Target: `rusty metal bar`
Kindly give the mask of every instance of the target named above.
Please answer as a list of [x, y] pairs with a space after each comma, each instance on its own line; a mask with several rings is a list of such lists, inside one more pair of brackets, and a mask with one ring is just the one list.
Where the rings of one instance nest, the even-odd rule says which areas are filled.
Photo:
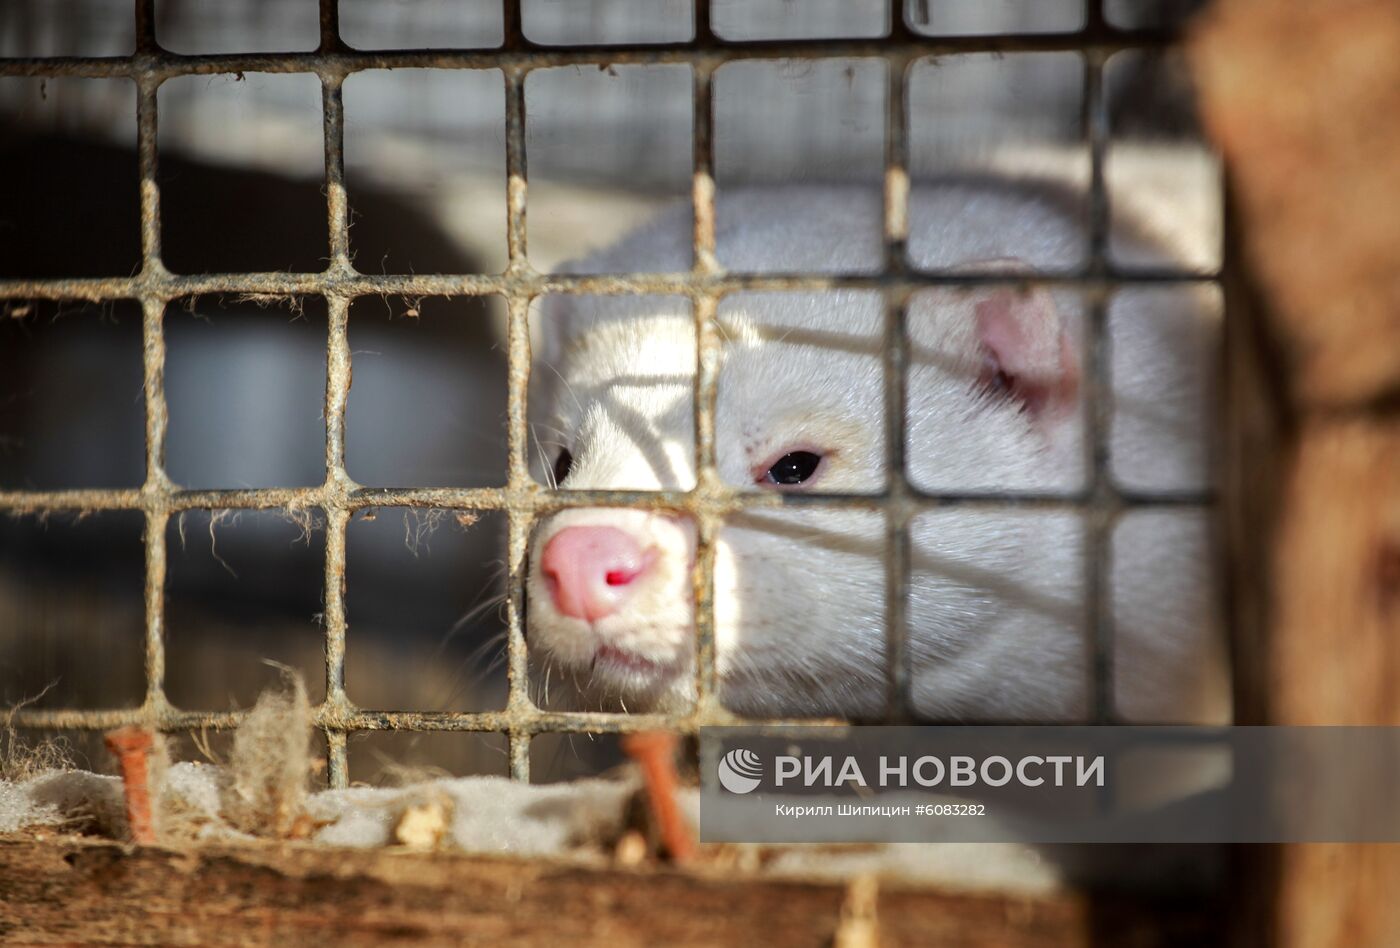
[[[692, 275], [702, 281], [722, 274], [716, 246], [716, 188], [714, 163], [713, 64], [695, 62], [692, 67], [692, 210], [694, 215]], [[718, 656], [714, 633], [714, 592], [715, 546], [723, 523], [722, 514], [701, 516], [696, 522], [696, 560], [692, 571], [693, 608], [696, 619], [696, 715], [724, 710], [718, 696]], [[697, 375], [695, 388], [697, 472], [703, 470], [706, 459], [713, 460], [713, 414], [706, 420], [703, 437], [710, 440], [708, 447], [701, 445], [701, 418], [705, 398], [716, 393], [702, 377], [706, 349], [716, 329], [721, 293], [693, 297], [697, 332]], [[694, 0], [694, 38], [697, 43], [715, 42], [709, 0]], [[699, 765], [708, 773], [718, 766], [718, 747], [711, 743], [701, 743]]]
[[[592, 506], [640, 506], [652, 508], [687, 508], [695, 503], [694, 494], [683, 491], [575, 490], [551, 494], [532, 484], [518, 491], [507, 488], [356, 488], [339, 501], [329, 496], [325, 487], [212, 490], [174, 490], [167, 495], [154, 496], [140, 489], [33, 491], [0, 491], [0, 511], [17, 514], [59, 511], [160, 510], [175, 513], [191, 510], [307, 508], [340, 505], [351, 511], [372, 507], [417, 507], [447, 509], [520, 510], [535, 515], [560, 510]], [[889, 492], [855, 493], [776, 493], [726, 489], [713, 496], [708, 503], [722, 512], [785, 507], [811, 507], [881, 511], [888, 504]], [[1009, 509], [1061, 510], [1081, 508], [1094, 499], [1087, 493], [927, 493], [911, 487], [908, 501], [922, 509], [969, 507], [988, 510]], [[1117, 491], [1114, 499], [1125, 506], [1158, 507], [1206, 506], [1215, 503], [1215, 492], [1148, 493]]]
[[[510, 499], [517, 502], [507, 503], [507, 597], [506, 601], [508, 697], [508, 710], [525, 717], [537, 711], [529, 695], [528, 653], [524, 633], [525, 604], [524, 599], [528, 562], [528, 541], [533, 528], [533, 506], [523, 498], [537, 496], [539, 491], [530, 478], [527, 462], [527, 429], [526, 400], [530, 363], [528, 316], [530, 301], [528, 297], [512, 296], [508, 303], [509, 364], [508, 426]], [[516, 727], [507, 733], [511, 776], [528, 781], [530, 733]]]
[[[696, 710], [701, 713], [719, 709], [715, 636], [714, 595], [715, 546], [724, 521], [717, 504], [726, 492], [717, 472], [715, 422], [722, 343], [717, 313], [722, 293], [699, 287], [691, 297], [696, 336], [696, 373], [693, 398], [696, 477], [694, 503], [687, 508], [696, 524], [696, 550], [692, 573], [693, 607], [696, 631]], [[716, 215], [713, 142], [712, 68], [703, 64], [693, 67], [692, 132], [692, 196], [694, 220], [692, 248], [692, 273], [699, 284], [721, 272], [716, 246]], [[695, 5], [697, 39], [710, 37], [710, 12], [707, 0], [697, 0]]]
[[145, 509], [144, 562], [145, 654], [146, 695], [144, 705], [149, 714], [158, 715], [168, 708], [164, 691], [165, 669], [164, 631], [164, 592], [167, 567], [166, 529], [169, 514], [168, 499], [171, 486], [164, 470], [164, 448], [168, 417], [164, 393], [165, 344], [163, 334], [164, 303], [149, 298], [143, 300], [143, 362], [146, 427], [146, 481], [137, 498]]
[[[1218, 282], [1219, 274], [1161, 270], [1119, 270], [1111, 266], [1099, 273], [1037, 274], [1033, 276], [1009, 276], [1005, 271], [948, 273], [910, 271], [896, 277], [886, 274], [751, 274], [716, 271], [704, 276], [687, 273], [600, 275], [538, 274], [521, 267], [520, 272], [495, 275], [377, 275], [352, 272], [171, 275], [156, 267], [132, 277], [0, 280], [0, 299], [82, 300], [96, 302], [112, 299], [156, 296], [165, 300], [208, 294], [322, 295], [328, 292], [346, 296], [484, 296], [518, 294], [689, 295], [700, 292], [721, 296], [738, 291], [822, 291], [838, 289], [875, 290], [952, 286], [1066, 287], [1094, 291], [1121, 284], [1148, 285], [1185, 285]], [[519, 252], [523, 254], [523, 218]]]
[[[346, 623], [345, 602], [346, 574], [346, 529], [350, 514], [346, 509], [331, 508], [326, 511], [324, 598], [323, 618], [325, 641], [326, 689], [324, 706], [339, 712], [348, 712], [352, 707], [345, 690]], [[328, 777], [331, 788], [348, 787], [348, 761], [346, 755], [345, 730], [328, 727], [325, 731], [328, 743]]]
[[323, 728], [327, 741], [327, 780], [330, 787], [348, 786], [348, 733], [344, 728]]
[[[345, 689], [345, 669], [347, 626], [345, 599], [346, 585], [346, 530], [352, 511], [345, 502], [356, 486], [346, 468], [346, 414], [352, 375], [352, 357], [347, 333], [351, 295], [329, 291], [325, 296], [327, 307], [327, 360], [324, 414], [325, 422], [325, 479], [321, 490], [326, 523], [323, 599], [323, 615], [326, 675], [325, 708], [344, 713], [352, 708]], [[326, 194], [328, 263], [326, 273], [335, 277], [353, 274], [349, 234], [350, 218], [344, 166], [344, 136], [343, 75], [322, 76], [324, 159]], [[346, 730], [326, 726], [329, 787], [348, 787], [348, 755]], [[338, 0], [320, 0], [321, 53], [327, 54], [341, 47], [338, 31]]]
[[692, 572], [693, 606], [696, 630], [696, 706], [701, 709], [718, 705], [714, 613], [714, 576], [715, 544], [723, 524], [723, 513], [716, 503], [728, 493], [721, 483], [715, 464], [715, 438], [714, 421], [722, 343], [717, 320], [718, 299], [710, 295], [701, 295], [693, 300], [696, 327], [697, 371], [694, 390], [694, 411], [696, 442], [696, 486], [692, 494], [693, 502], [685, 505], [696, 525], [696, 551]]
[[320, 0], [319, 10], [320, 43], [318, 51], [323, 54], [330, 53], [343, 48], [339, 35], [339, 11], [338, 0]]
[[587, 45], [567, 48], [535, 46], [522, 39], [491, 50], [355, 50], [340, 46], [333, 52], [178, 55], [151, 47], [129, 57], [94, 57], [0, 58], [0, 75], [109, 78], [146, 74], [161, 80], [178, 75], [248, 72], [301, 73], [342, 76], [363, 69], [424, 68], [447, 69], [526, 69], [584, 65], [675, 64], [705, 65], [713, 69], [730, 60], [940, 56], [963, 53], [1068, 52], [1164, 47], [1180, 38], [1175, 31], [1121, 31], [1106, 24], [1079, 33], [930, 37], [908, 35], [904, 40], [853, 39], [730, 41], [701, 36], [687, 44]]
[[[886, 635], [885, 642], [887, 680], [886, 719], [894, 724], [914, 719], [908, 617], [911, 504], [906, 464], [907, 406], [909, 361], [907, 328], [908, 290], [897, 286], [885, 290], [884, 361], [884, 412], [887, 502], [885, 506]], [[886, 146], [883, 195], [884, 267], [886, 274], [899, 277], [908, 269], [907, 249], [909, 192], [908, 153], [905, 93], [910, 59], [893, 56], [886, 58], [885, 142]], [[897, 29], [903, 29], [901, 16]]]
[[501, 50], [518, 51], [528, 49], [531, 45], [524, 35], [522, 11], [522, 0], [501, 0], [503, 29], [504, 35]]
[[[839, 724], [847, 722], [832, 718], [777, 718], [754, 722], [734, 716], [718, 705], [707, 712], [694, 711], [682, 714], [626, 714], [595, 712], [559, 712], [536, 709], [459, 712], [380, 711], [332, 706], [323, 702], [312, 709], [312, 725], [342, 738], [351, 731], [440, 731], [514, 733], [526, 737], [550, 732], [619, 734], [661, 729], [693, 734], [699, 727], [754, 723], [774, 726]], [[249, 711], [190, 711], [169, 709], [154, 718], [143, 708], [76, 710], [23, 708], [14, 712], [13, 726], [25, 728], [76, 730], [107, 730], [131, 724], [153, 725], [164, 733], [206, 729], [223, 730], [238, 727]]]
[[528, 782], [530, 774], [530, 740], [534, 732], [529, 729], [528, 722], [536, 720], [541, 713], [531, 700], [529, 694], [528, 656], [524, 632], [524, 604], [525, 582], [528, 565], [527, 555], [531, 524], [527, 514], [512, 510], [508, 516], [507, 559], [507, 597], [506, 602], [508, 687], [507, 726], [502, 729], [507, 735], [510, 775], [515, 779]]
[[[1084, 513], [1084, 625], [1089, 655], [1089, 701], [1092, 722], [1105, 725], [1114, 722], [1113, 675], [1114, 634], [1110, 580], [1111, 535], [1124, 503], [1112, 480], [1109, 440], [1113, 408], [1106, 309], [1118, 281], [1114, 280], [1089, 295], [1084, 358], [1084, 421], [1089, 483]], [[1105, 176], [1105, 161], [1109, 135], [1104, 69], [1106, 54], [1101, 49], [1084, 52], [1083, 131], [1090, 152], [1089, 273], [1108, 272], [1109, 207]], [[1090, 27], [1104, 24], [1101, 0], [1089, 0], [1087, 14]]]
[[[721, 270], [716, 256], [714, 204], [715, 190], [713, 132], [713, 84], [714, 64], [694, 63], [692, 67], [693, 80], [692, 101], [692, 205], [694, 216], [693, 247], [694, 251], [693, 274], [700, 280], [720, 274]], [[713, 42], [709, 0], [696, 0], [694, 7], [696, 41]]]
[[139, 181], [142, 270], [136, 279], [144, 284], [153, 286], [169, 275], [161, 263], [160, 198], [157, 177], [157, 107], [158, 81], [142, 76], [137, 83], [137, 150]]
[[[348, 340], [348, 300], [338, 296], [328, 296], [327, 376], [325, 398], [326, 443], [325, 448], [326, 479], [320, 491], [326, 524], [323, 606], [326, 676], [326, 705], [349, 708], [345, 692], [345, 661], [347, 626], [345, 606], [346, 530], [351, 511], [346, 500], [355, 486], [345, 469], [345, 417], [351, 380], [351, 356]], [[328, 775], [331, 788], [348, 786], [348, 764], [343, 731], [339, 736], [328, 728]], [[338, 220], [343, 234], [345, 218], [337, 218], [333, 208], [328, 213], [333, 234]]]
[[155, 0], [136, 0], [135, 7], [135, 22], [136, 50], [138, 54], [155, 54], [159, 49], [155, 36], [155, 15], [154, 10]]
[[[535, 295], [527, 285], [534, 273], [527, 256], [527, 207], [528, 179], [526, 143], [527, 116], [525, 90], [528, 69], [524, 67], [504, 68], [507, 198], [506, 232], [508, 261], [505, 276], [512, 285], [506, 287], [508, 330], [508, 453], [507, 488], [515, 496], [534, 494], [535, 488], [529, 473], [527, 400], [531, 363], [528, 315]], [[507, 711], [513, 722], [504, 729], [507, 740], [509, 774], [513, 779], [529, 782], [532, 732], [519, 722], [535, 719], [539, 712], [530, 698], [528, 652], [524, 635], [525, 593], [528, 565], [528, 542], [534, 526], [533, 510], [526, 504], [507, 504], [507, 558], [506, 641], [508, 688]], [[517, 50], [524, 47], [522, 0], [505, 0], [503, 7], [504, 50]]]
[[[526, 282], [532, 274], [527, 255], [527, 176], [524, 138], [526, 121], [524, 86], [527, 73], [524, 69], [505, 70], [506, 161], [507, 181], [507, 244], [508, 260], [507, 277], [514, 277], [517, 284]], [[529, 286], [502, 286], [504, 290], [528, 290]]]
[[324, 142], [325, 152], [325, 179], [328, 221], [328, 241], [329, 257], [327, 273], [348, 276], [353, 274], [349, 241], [349, 208], [344, 172], [344, 118], [342, 77], [325, 77], [322, 81]]
[[145, 561], [144, 565], [145, 657], [146, 692], [143, 713], [158, 716], [168, 705], [164, 690], [166, 664], [164, 645], [164, 592], [167, 558], [165, 534], [167, 519], [164, 514], [152, 512], [147, 514], [144, 533]]
[[713, 105], [712, 90], [713, 70], [703, 66], [696, 66], [693, 71], [693, 115], [692, 138], [693, 158], [692, 203], [694, 218], [693, 245], [693, 275], [702, 283], [722, 273], [716, 254], [715, 187], [713, 160]]
[[[170, 508], [168, 501], [173, 488], [165, 469], [165, 450], [168, 427], [168, 408], [164, 391], [166, 347], [163, 331], [166, 300], [156, 293], [139, 295], [142, 308], [142, 349], [145, 426], [146, 470], [140, 497], [145, 516], [144, 530], [145, 696], [139, 716], [144, 720], [158, 719], [172, 710], [165, 693], [165, 588], [168, 565], [166, 535]], [[147, 75], [137, 76], [137, 155], [141, 244], [140, 280], [156, 283], [169, 275], [161, 262], [160, 197], [158, 181], [158, 79]], [[154, 0], [137, 0], [134, 6], [137, 54], [153, 52], [156, 48]]]

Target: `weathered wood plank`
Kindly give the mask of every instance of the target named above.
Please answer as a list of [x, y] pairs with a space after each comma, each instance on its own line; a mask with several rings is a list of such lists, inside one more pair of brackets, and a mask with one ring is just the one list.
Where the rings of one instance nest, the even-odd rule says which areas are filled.
[[[0, 838], [0, 941], [5, 944], [240, 945], [335, 944], [339, 946], [412, 944], [557, 945], [705, 945], [824, 946], [834, 943], [848, 889], [832, 882], [773, 881], [728, 873], [616, 868], [554, 861], [348, 850], [274, 844], [178, 851], [73, 837], [43, 839]], [[1012, 948], [1114, 944], [1140, 946], [1212, 943], [1209, 907], [1159, 905], [1079, 894], [1044, 897], [960, 894], [881, 885], [875, 913], [882, 945], [994, 946]]]
[[1200, 23], [1190, 50], [1205, 119], [1212, 138], [1225, 154], [1244, 223], [1244, 250], [1251, 268], [1270, 292], [1271, 314], [1291, 362], [1293, 390], [1304, 404], [1355, 404], [1400, 394], [1400, 161], [1400, 3], [1384, 0], [1218, 0]]
[[1400, 419], [1359, 417], [1348, 419], [1315, 418], [1304, 421], [1286, 483], [1275, 559], [1275, 647], [1270, 654], [1273, 712], [1277, 722], [1304, 725], [1400, 725]]
[[[1383, 418], [1315, 421], [1304, 423], [1288, 480], [1275, 560], [1275, 645], [1270, 656], [1274, 721], [1291, 724], [1400, 725], [1400, 422]], [[1279, 941], [1286, 946], [1400, 945], [1400, 845], [1368, 846], [1319, 845], [1286, 847], [1277, 863]]]
[[[1237, 214], [1231, 253], [1248, 271], [1232, 275], [1234, 340], [1251, 350], [1232, 359], [1233, 464], [1226, 481], [1231, 517], [1237, 710], [1240, 723], [1400, 725], [1400, 160], [1400, 6], [1392, 0], [1218, 0], [1198, 25], [1190, 50], [1207, 127], [1227, 159]], [[1400, 944], [1400, 846], [1313, 846], [1256, 848], [1240, 853], [1247, 872], [1237, 903], [1239, 943], [1313, 947]], [[1238, 333], [1240, 316], [1255, 333]]]

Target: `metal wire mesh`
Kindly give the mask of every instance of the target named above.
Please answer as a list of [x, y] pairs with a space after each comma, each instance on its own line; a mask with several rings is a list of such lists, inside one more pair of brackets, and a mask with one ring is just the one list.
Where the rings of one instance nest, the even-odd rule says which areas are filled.
[[[321, 0], [320, 47], [314, 53], [178, 56], [159, 48], [154, 33], [154, 0], [136, 0], [137, 50], [127, 58], [0, 59], [0, 76], [126, 77], [137, 84], [142, 267], [133, 277], [0, 282], [0, 300], [139, 300], [143, 311], [146, 477], [140, 489], [0, 492], [0, 510], [13, 514], [59, 511], [140, 510], [145, 516], [145, 700], [140, 708], [113, 710], [23, 709], [13, 718], [16, 726], [92, 730], [142, 722], [165, 731], [236, 726], [242, 712], [188, 712], [167, 700], [164, 627], [168, 518], [191, 509], [317, 509], [325, 516], [324, 612], [326, 694], [313, 719], [328, 737], [330, 785], [347, 785], [347, 733], [370, 730], [500, 731], [508, 737], [510, 774], [528, 780], [530, 739], [541, 732], [627, 732], [665, 727], [683, 732], [737, 720], [718, 700], [715, 669], [713, 568], [716, 533], [726, 515], [745, 508], [799, 505], [868, 509], [883, 512], [887, 598], [888, 722], [911, 720], [906, 598], [909, 575], [909, 521], [915, 513], [942, 505], [1069, 509], [1085, 512], [1087, 623], [1092, 638], [1095, 720], [1111, 721], [1112, 632], [1106, 576], [1109, 532], [1123, 509], [1146, 505], [1192, 506], [1210, 502], [1208, 494], [1133, 494], [1115, 486], [1108, 469], [1107, 303], [1116, 285], [1208, 282], [1215, 276], [1169, 270], [1121, 272], [1109, 262], [1104, 163], [1109, 134], [1102, 67], [1121, 48], [1161, 47], [1174, 39], [1168, 31], [1124, 32], [1107, 24], [1098, 3], [1090, 3], [1086, 25], [1076, 33], [930, 38], [916, 35], [896, 15], [887, 39], [729, 42], [715, 38], [704, 0], [696, 3], [695, 39], [686, 43], [541, 49], [522, 36], [520, 0], [505, 0], [505, 41], [498, 50], [361, 52], [348, 48], [340, 38], [336, 0]], [[1090, 261], [1080, 274], [1010, 279], [1003, 273], [936, 273], [912, 269], [905, 255], [909, 190], [906, 76], [912, 63], [925, 57], [968, 52], [1077, 51], [1086, 63], [1084, 126], [1091, 157]], [[1089, 301], [1089, 329], [1084, 366], [1091, 473], [1087, 488], [1073, 495], [926, 494], [905, 477], [906, 308], [912, 292], [931, 285], [1007, 284], [1076, 286]], [[876, 275], [747, 274], [726, 272], [716, 260], [711, 80], [718, 66], [734, 60], [873, 56], [885, 62], [888, 75], [884, 185], [884, 268]], [[546, 275], [532, 269], [526, 249], [527, 171], [524, 82], [532, 69], [565, 64], [686, 63], [693, 71], [693, 269], [681, 274]], [[682, 715], [574, 713], [541, 710], [530, 701], [522, 620], [528, 537], [537, 518], [557, 509], [594, 505], [663, 507], [687, 512], [699, 529], [693, 578], [698, 657], [696, 704]], [[889, 482], [874, 494], [752, 494], [725, 487], [716, 473], [714, 423], [721, 343], [716, 313], [721, 298], [740, 290], [821, 290], [843, 287], [879, 290], [885, 299], [884, 398]], [[322, 87], [329, 262], [321, 273], [173, 274], [162, 264], [157, 142], [157, 89], [172, 76], [245, 72], [314, 73]], [[344, 166], [342, 83], [357, 70], [398, 67], [501, 70], [505, 79], [508, 267], [490, 275], [370, 275], [351, 265]], [[545, 293], [681, 294], [693, 305], [698, 337], [695, 412], [697, 482], [693, 491], [551, 491], [535, 483], [528, 470], [526, 400], [530, 362], [528, 313], [532, 300]], [[356, 707], [345, 694], [346, 526], [356, 510], [383, 506], [506, 511], [508, 519], [507, 662], [510, 694], [504, 710], [484, 712], [386, 712]], [[184, 491], [166, 474], [165, 311], [172, 300], [208, 293], [322, 296], [328, 307], [325, 481], [315, 487]], [[508, 478], [504, 488], [364, 488], [351, 479], [345, 465], [345, 413], [352, 369], [346, 326], [352, 300], [367, 296], [504, 296], [508, 303]]]

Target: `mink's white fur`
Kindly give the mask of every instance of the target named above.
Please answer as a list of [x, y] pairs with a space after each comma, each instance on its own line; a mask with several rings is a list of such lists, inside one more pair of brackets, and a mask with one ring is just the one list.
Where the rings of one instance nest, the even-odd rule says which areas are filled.
[[[1085, 629], [1084, 518], [1071, 507], [934, 506], [911, 522], [909, 628], [915, 709], [940, 720], [1083, 720], [1091, 705], [1091, 638]], [[910, 482], [929, 492], [1076, 494], [1088, 483], [1082, 391], [1084, 304], [1076, 290], [925, 289], [910, 301], [907, 453]], [[878, 715], [886, 696], [884, 519], [878, 512], [789, 507], [733, 515], [719, 533], [716, 550], [715, 615], [719, 681], [724, 704], [742, 714]], [[694, 642], [690, 584], [695, 531], [682, 517], [637, 510], [590, 508], [564, 511], [545, 520], [532, 538], [527, 639], [536, 665], [552, 679], [550, 700], [597, 708], [676, 710], [694, 700]], [[725, 483], [755, 491], [767, 463], [789, 451], [810, 450], [826, 458], [810, 488], [822, 492], [876, 492], [885, 480], [883, 301], [879, 292], [841, 289], [812, 293], [749, 292], [728, 296], [718, 311], [724, 339], [716, 422], [717, 467]], [[561, 447], [573, 453], [566, 488], [687, 489], [695, 485], [692, 409], [695, 350], [693, 315], [681, 297], [548, 297], [532, 320], [535, 361], [530, 411], [539, 443], [538, 475], [542, 481]], [[1129, 720], [1199, 720], [1218, 704], [1206, 515], [1192, 508], [1127, 513], [1113, 535], [1109, 604], [1114, 622], [1113, 697], [1119, 715]], [[1209, 486], [1209, 354], [1220, 314], [1209, 287], [1125, 289], [1109, 305], [1107, 342], [1114, 413], [1109, 432], [1111, 475], [1122, 489], [1197, 493]], [[921, 268], [1069, 273], [1082, 265], [1087, 243], [1081, 215], [1052, 187], [1023, 182], [969, 179], [917, 187], [911, 197], [909, 256]], [[879, 272], [882, 262], [880, 196], [849, 187], [797, 186], [722, 194], [717, 207], [719, 259], [734, 272]], [[576, 524], [604, 524], [630, 531], [661, 554], [620, 612], [591, 623], [555, 611], [539, 570], [538, 552], [555, 532]], [[689, 207], [668, 213], [582, 263], [588, 271], [678, 271], [691, 267]], [[1004, 339], [1013, 379], [987, 379], [989, 339]], [[1136, 241], [1137, 257], [1171, 265], [1170, 252], [1124, 231], [1114, 241]], [[990, 338], [976, 328], [986, 312], [1011, 313]], [[598, 659], [603, 643], [636, 658], [626, 666]]]

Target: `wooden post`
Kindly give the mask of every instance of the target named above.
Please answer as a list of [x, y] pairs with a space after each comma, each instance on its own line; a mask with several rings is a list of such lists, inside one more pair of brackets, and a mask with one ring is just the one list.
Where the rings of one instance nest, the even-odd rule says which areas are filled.
[[[1236, 589], [1233, 617], [1239, 722], [1308, 725], [1400, 725], [1400, 157], [1400, 5], [1391, 0], [1220, 0], [1199, 23], [1189, 50], [1208, 128], [1227, 158], [1232, 190], [1237, 271], [1230, 276], [1232, 361], [1233, 461], [1227, 480]], [[1250, 854], [1237, 924], [1240, 944], [1293, 946], [1394, 945], [1400, 930], [1400, 845], [1262, 846]]]

